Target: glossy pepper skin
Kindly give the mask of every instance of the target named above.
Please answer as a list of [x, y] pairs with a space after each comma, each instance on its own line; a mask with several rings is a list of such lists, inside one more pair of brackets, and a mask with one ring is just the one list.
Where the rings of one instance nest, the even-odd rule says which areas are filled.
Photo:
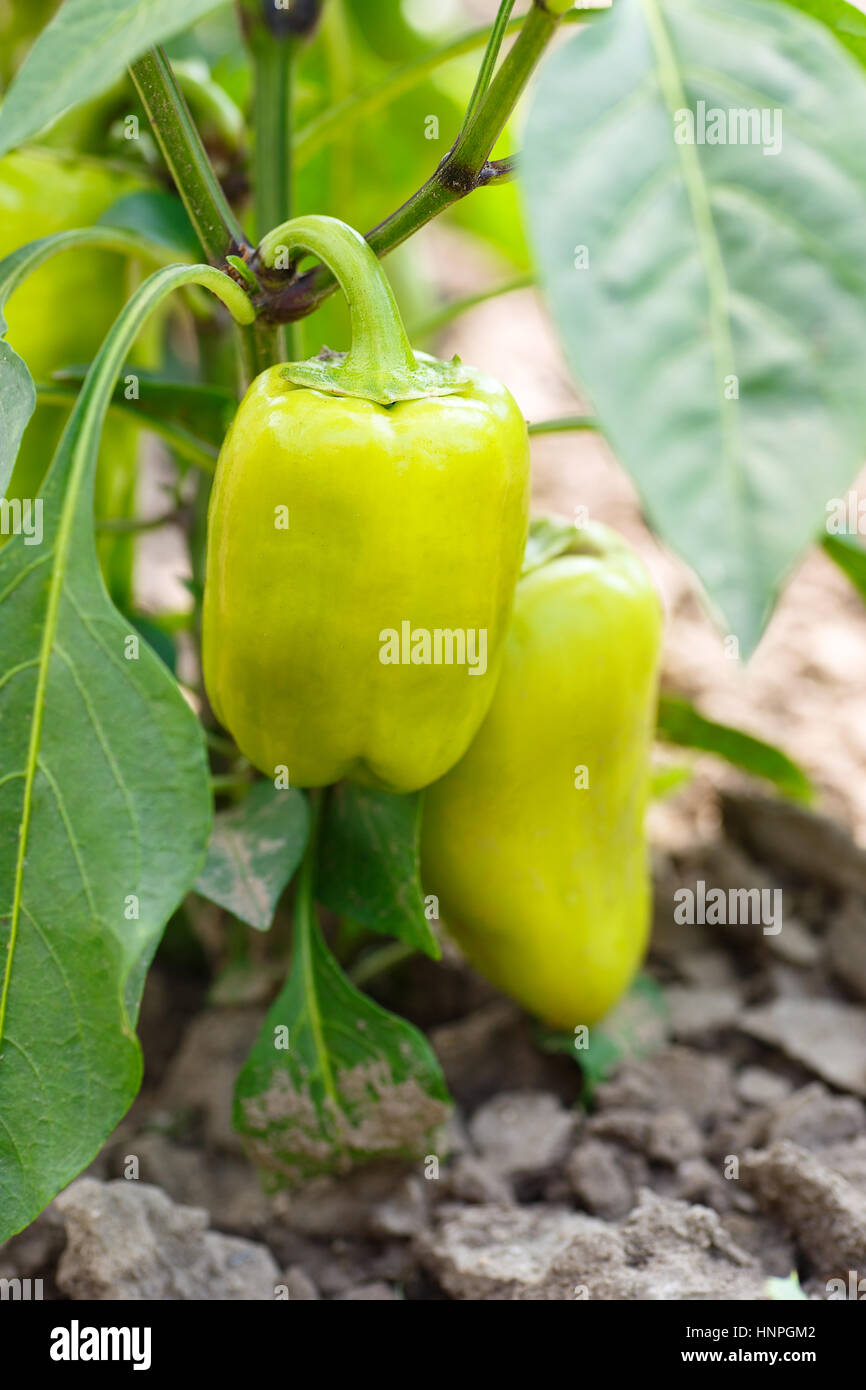
[[207, 692], [216, 713], [250, 761], [268, 776], [285, 767], [294, 786], [315, 787], [346, 779], [397, 793], [417, 790], [444, 774], [466, 750], [493, 697], [528, 521], [528, 442], [525, 421], [505, 386], [457, 362], [446, 363], [412, 351], [383, 269], [361, 234], [334, 218], [312, 215], [287, 222], [264, 237], [251, 267], [263, 276], [303, 251], [325, 260], [347, 296], [352, 324], [351, 351], [266, 369], [248, 389], [222, 448], [210, 502], [203, 621], [203, 667]]
[[640, 561], [613, 532], [596, 525], [550, 529], [555, 542], [547, 562], [530, 569], [519, 582], [499, 685], [488, 716], [461, 763], [426, 792], [421, 843], [425, 892], [438, 896], [443, 921], [478, 971], [551, 1027], [568, 1031], [606, 1015], [628, 986], [644, 955], [649, 923], [650, 889], [643, 823], [649, 783], [649, 755], [655, 723], [661, 620], [659, 599]]
[[[127, 298], [129, 266], [115, 252], [86, 248], [62, 252], [35, 271], [11, 297], [6, 308], [11, 346], [24, 358], [35, 381], [44, 384], [56, 369], [89, 364]], [[118, 198], [142, 188], [141, 178], [118, 171], [98, 161], [35, 149], [11, 154], [0, 160], [0, 259], [31, 240], [70, 229], [92, 225]], [[110, 417], [105, 426], [96, 483], [95, 507], [98, 518], [130, 515], [133, 507], [138, 430], [128, 422]], [[68, 409], [39, 403], [25, 431], [7, 495], [36, 498], [68, 416]], [[105, 535], [98, 539], [99, 552], [109, 589], [119, 602], [128, 598], [132, 552], [129, 537]], [[138, 345], [133, 360], [142, 364], [154, 360], [155, 334], [152, 329]]]
[[[528, 451], [525, 421], [509, 392], [495, 380], [477, 373], [455, 394], [395, 402], [390, 406], [296, 386], [275, 366], [259, 376], [246, 394], [222, 449], [210, 506], [203, 637], [204, 680], [215, 711], [247, 757], [267, 775], [284, 764], [294, 786], [323, 786], [345, 778], [397, 792], [416, 790], [441, 776], [465, 751], [492, 698], [527, 526]], [[486, 672], [471, 675], [469, 665], [382, 664], [382, 631], [401, 632], [404, 620], [414, 629], [486, 631]], [[288, 508], [288, 530], [274, 526], [279, 507]]]

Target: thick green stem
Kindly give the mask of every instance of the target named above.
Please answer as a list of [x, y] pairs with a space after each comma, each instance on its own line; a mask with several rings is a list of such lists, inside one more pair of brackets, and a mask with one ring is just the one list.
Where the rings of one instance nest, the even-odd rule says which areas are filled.
[[391, 287], [377, 258], [361, 234], [337, 219], [321, 215], [310, 215], [288, 221], [267, 234], [257, 250], [254, 262], [265, 278], [269, 270], [290, 268], [300, 253], [316, 255], [324, 263], [344, 291], [351, 315], [352, 345], [344, 359], [337, 353], [282, 367], [289, 380], [321, 390], [371, 400], [381, 404], [458, 391], [467, 379], [459, 364], [440, 363], [432, 359], [415, 359]]
[[[168, 168], [209, 261], [214, 266], [225, 267], [227, 255], [249, 252], [250, 246], [222, 190], [168, 61], [161, 49], [152, 49], [131, 66], [131, 74]], [[282, 356], [282, 335], [274, 325], [258, 320], [239, 331], [241, 374], [245, 383]]]
[[483, 59], [461, 128], [461, 134], [466, 130], [491, 82], [500, 50], [516, 0], [502, 0], [486, 46]]
[[562, 18], [537, 1], [528, 13], [516, 40], [446, 160], [451, 176], [477, 178], [496, 140], [508, 121], [529, 78]]
[[[500, 168], [487, 160], [541, 55], [562, 20], [561, 0], [535, 0], [511, 49], [452, 148], [431, 177], [405, 204], [367, 234], [366, 240], [377, 256], [383, 257], [420, 228], [471, 191], [494, 180], [501, 175], [511, 176], [510, 164]], [[326, 267], [320, 266], [293, 281], [283, 289], [268, 294], [262, 313], [278, 322], [290, 322], [311, 313], [336, 287], [335, 277]]]
[[254, 74], [254, 127], [255, 149], [254, 180], [257, 234], [260, 239], [272, 228], [290, 217], [292, 209], [291, 182], [291, 81], [295, 44], [290, 40], [279, 40], [267, 36], [256, 40], [252, 50]]
[[138, 93], [152, 126], [157, 142], [206, 255], [211, 264], [219, 267], [224, 264], [226, 255], [239, 252], [248, 243], [218, 181], [166, 56], [161, 49], [155, 48], [145, 54], [129, 69]]
[[[437, 51], [426, 53], [376, 84], [330, 106], [300, 129], [293, 140], [293, 149], [296, 167], [304, 165], [345, 130], [348, 123], [363, 121], [416, 87], [439, 68], [487, 44], [491, 35], [491, 27], [487, 25], [459, 37]], [[604, 14], [603, 10], [580, 11], [573, 9], [566, 12], [561, 23], [567, 25], [591, 20], [596, 14]], [[523, 15], [508, 20], [505, 29], [506, 36], [518, 30], [523, 22]]]
[[378, 261], [363, 237], [347, 225], [334, 218], [313, 215], [288, 221], [265, 235], [256, 254], [265, 267], [271, 268], [281, 261], [286, 269], [300, 251], [314, 254], [327, 265], [346, 295], [351, 315], [352, 344], [344, 365], [345, 372], [355, 372], [367, 379], [381, 375], [386, 378], [401, 372], [414, 373], [415, 361], [391, 287]]
[[[292, 74], [298, 43], [292, 38], [277, 38], [264, 28], [256, 32], [251, 42], [254, 74], [254, 129], [255, 151], [254, 182], [257, 236], [261, 238], [270, 230], [291, 216], [293, 206], [291, 148], [292, 119], [291, 114]], [[286, 354], [284, 329], [279, 328], [275, 340], [264, 344], [264, 351], [275, 360], [283, 360]]]

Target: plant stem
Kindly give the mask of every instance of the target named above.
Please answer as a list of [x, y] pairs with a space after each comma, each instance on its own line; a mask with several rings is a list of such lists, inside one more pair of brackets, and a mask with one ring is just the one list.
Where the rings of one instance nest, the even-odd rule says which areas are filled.
[[153, 129], [158, 144], [209, 262], [218, 267], [223, 267], [226, 254], [240, 252], [248, 243], [217, 179], [169, 63], [161, 48], [149, 50], [130, 67], [131, 76]]
[[[226, 255], [249, 253], [251, 248], [223, 192], [165, 54], [157, 47], [149, 51], [130, 68], [131, 74], [164, 158], [209, 262], [216, 267], [228, 269], [236, 282], [238, 277], [226, 266]], [[266, 367], [282, 359], [281, 334], [275, 326], [258, 320], [239, 330], [241, 373], [244, 385]]]
[[398, 965], [418, 954], [417, 949], [404, 941], [396, 941], [369, 954], [348, 971], [348, 977], [354, 985], [359, 986], [381, 973]]
[[[512, 47], [451, 150], [425, 184], [409, 200], [365, 236], [376, 256], [383, 257], [428, 222], [475, 188], [511, 174], [511, 165], [488, 164], [488, 156], [500, 135], [544, 49], [563, 17], [548, 10], [542, 0], [535, 0]], [[337, 286], [329, 269], [319, 266], [269, 294], [261, 306], [264, 316], [276, 322], [290, 322], [311, 313]]]
[[295, 45], [290, 41], [280, 41], [269, 36], [256, 40], [252, 49], [254, 76], [254, 115], [255, 149], [254, 178], [257, 235], [260, 240], [270, 229], [291, 216], [291, 152], [290, 131], [291, 79]]
[[599, 431], [600, 427], [598, 420], [590, 416], [565, 416], [540, 421], [528, 424], [528, 433], [532, 435], [565, 432], [570, 431]]
[[482, 62], [470, 100], [461, 127], [461, 134], [466, 130], [490, 84], [504, 37], [506, 32], [515, 0], [502, 0], [489, 37]]
[[468, 177], [479, 175], [496, 140], [508, 121], [527, 82], [557, 27], [561, 17], [551, 13], [540, 0], [536, 0], [528, 13], [518, 37], [458, 138], [449, 158], [452, 174], [459, 180], [462, 171]]
[[482, 290], [447, 303], [423, 319], [412, 325], [410, 335], [413, 341], [419, 341], [432, 336], [463, 313], [485, 302], [519, 290], [531, 287], [534, 283], [534, 275], [529, 271], [502, 284]]
[[[331, 106], [307, 123], [294, 137], [293, 150], [296, 166], [301, 167], [345, 130], [347, 124], [360, 121], [412, 90], [440, 67], [485, 45], [491, 35], [491, 26], [485, 25], [464, 35], [438, 50], [423, 55], [381, 82]], [[595, 11], [570, 10], [561, 20], [566, 25], [591, 19]], [[518, 30], [523, 21], [523, 15], [509, 20], [505, 28], [505, 36]]]
[[[252, 46], [254, 77], [254, 128], [255, 152], [254, 183], [257, 235], [260, 240], [272, 228], [291, 216], [292, 200], [291, 149], [291, 91], [295, 43], [290, 40], [278, 40], [267, 33], [255, 39]], [[279, 328], [273, 341], [262, 345], [267, 354], [275, 354], [268, 365], [285, 358], [285, 333]]]
[[156, 530], [168, 525], [177, 524], [182, 524], [186, 511], [182, 508], [175, 508], [170, 511], [151, 518], [126, 518], [120, 517], [97, 520], [95, 524], [96, 530], [101, 532], [124, 533], [128, 532], [138, 533]]
[[252, 780], [249, 771], [242, 771], [233, 773], [215, 774], [210, 777], [210, 785], [213, 793], [221, 793], [230, 791], [237, 788], [249, 785]]
[[320, 215], [311, 215], [288, 221], [270, 231], [261, 242], [256, 254], [258, 262], [270, 269], [279, 255], [292, 259], [300, 252], [310, 252], [321, 258], [344, 290], [351, 314], [352, 342], [345, 363], [346, 376], [355, 371], [362, 379], [402, 372], [413, 373], [415, 360], [389, 283], [365, 239], [353, 229], [336, 219]]

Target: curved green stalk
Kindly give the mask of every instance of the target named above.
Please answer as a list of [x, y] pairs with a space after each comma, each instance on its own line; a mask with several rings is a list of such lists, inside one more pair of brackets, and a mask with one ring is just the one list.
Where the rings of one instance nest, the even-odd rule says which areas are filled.
[[153, 129], [157, 142], [206, 255], [212, 265], [221, 266], [227, 253], [239, 250], [246, 244], [246, 239], [218, 181], [167, 58], [161, 49], [155, 48], [145, 54], [131, 66], [130, 73]]
[[442, 363], [426, 358], [416, 358], [407, 337], [396, 301], [382, 266], [361, 233], [335, 218], [312, 214], [288, 221], [267, 234], [256, 251], [257, 260], [266, 268], [290, 269], [299, 252], [313, 254], [326, 265], [343, 290], [350, 309], [352, 345], [344, 359], [338, 355], [285, 365], [283, 371], [293, 382], [332, 392], [368, 399], [384, 404], [457, 390], [466, 378], [459, 365]]

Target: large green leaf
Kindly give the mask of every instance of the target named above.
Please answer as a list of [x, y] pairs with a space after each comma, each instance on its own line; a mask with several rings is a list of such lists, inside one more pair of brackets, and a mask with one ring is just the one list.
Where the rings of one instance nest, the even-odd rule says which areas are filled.
[[41, 539], [17, 534], [0, 553], [0, 936], [0, 1242], [27, 1224], [92, 1157], [133, 1100], [141, 1077], [141, 1055], [134, 1029], [145, 974], [166, 920], [193, 881], [204, 855], [211, 812], [204, 741], [199, 726], [169, 672], [112, 606], [100, 576], [93, 534], [93, 483], [100, 433], [117, 372], [148, 315], [171, 289], [193, 282], [206, 285], [247, 322], [253, 313], [235, 282], [211, 268], [200, 266], [163, 268], [144, 283], [124, 311], [94, 362], [43, 488]]
[[292, 968], [285, 987], [270, 1010], [257, 1041], [239, 1077], [235, 1095], [234, 1124], [270, 1187], [289, 1185], [319, 1173], [341, 1172], [374, 1159], [419, 1156], [428, 1151], [435, 1131], [448, 1115], [448, 1094], [432, 1049], [418, 1030], [365, 997], [346, 980], [322, 938], [307, 901], [297, 914]]
[[66, 0], [55, 17], [37, 39], [12, 84], [0, 109], [0, 155], [30, 139], [67, 109], [106, 91], [130, 63], [151, 47], [187, 27], [217, 7], [223, 0]]
[[[696, 570], [747, 652], [755, 645], [778, 583], [821, 526], [826, 498], [840, 493], [858, 467], [866, 439], [866, 236], [865, 83], [863, 71], [825, 26], [778, 0], [617, 0], [613, 9], [555, 53], [541, 74], [524, 146], [523, 178], [542, 277], [573, 366], [618, 457], [635, 478], [655, 528]], [[708, 110], [765, 112], [767, 143], [677, 143], [700, 100]], [[774, 112], [781, 113], [781, 150], [772, 151]]]

